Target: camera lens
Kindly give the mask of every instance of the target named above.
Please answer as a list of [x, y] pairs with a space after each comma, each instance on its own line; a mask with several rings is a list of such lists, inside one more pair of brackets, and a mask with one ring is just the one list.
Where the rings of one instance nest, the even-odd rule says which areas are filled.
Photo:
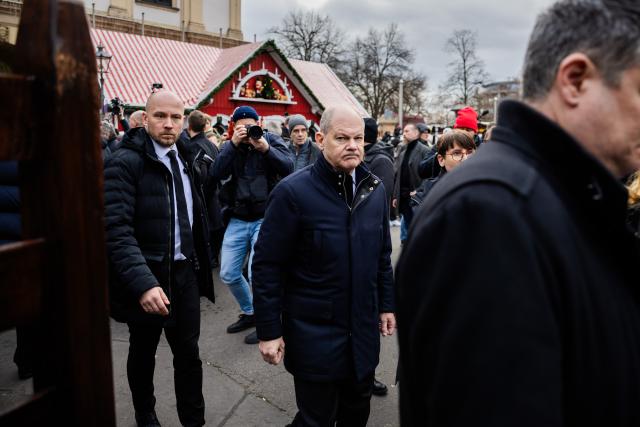
[[263, 131], [261, 127], [257, 125], [252, 125], [254, 126], [247, 125], [246, 127], [247, 131], [247, 134], [249, 138], [256, 140], [260, 139], [263, 135]]

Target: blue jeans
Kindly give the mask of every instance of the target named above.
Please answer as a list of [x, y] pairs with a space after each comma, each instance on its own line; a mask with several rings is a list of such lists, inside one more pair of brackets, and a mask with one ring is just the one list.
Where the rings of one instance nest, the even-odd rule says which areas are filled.
[[408, 236], [408, 228], [405, 220], [405, 216], [401, 215], [400, 235], [400, 240], [403, 244], [406, 240]]
[[[251, 277], [251, 265], [254, 253], [253, 249], [258, 237], [259, 232], [263, 219], [251, 222], [247, 222], [232, 217], [227, 227], [222, 244], [220, 268], [220, 279], [226, 284], [237, 301], [243, 313], [253, 315], [252, 293], [250, 285]], [[250, 251], [249, 264], [248, 269], [249, 273], [249, 283], [243, 275], [243, 265], [248, 251]]]
[[401, 216], [401, 220], [400, 239], [403, 244], [408, 237], [408, 233], [410, 226], [411, 221], [413, 217], [413, 208], [409, 204], [409, 200], [405, 200], [400, 202], [400, 209], [399, 209]]

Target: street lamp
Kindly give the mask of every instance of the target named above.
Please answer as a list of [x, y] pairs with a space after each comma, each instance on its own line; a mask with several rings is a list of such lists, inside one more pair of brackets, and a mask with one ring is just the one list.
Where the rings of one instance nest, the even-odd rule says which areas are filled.
[[112, 56], [104, 47], [100, 42], [97, 47], [96, 53], [96, 57], [98, 65], [100, 93], [100, 114], [102, 119], [103, 114], [104, 98], [104, 74], [108, 73], [109, 66]]

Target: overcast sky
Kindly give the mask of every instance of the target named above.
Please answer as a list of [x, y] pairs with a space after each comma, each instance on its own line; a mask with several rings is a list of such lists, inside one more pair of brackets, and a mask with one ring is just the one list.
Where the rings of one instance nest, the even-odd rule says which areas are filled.
[[271, 37], [265, 32], [269, 27], [280, 24], [284, 16], [292, 9], [316, 10], [331, 17], [346, 33], [349, 38], [365, 34], [370, 27], [383, 29], [391, 22], [397, 22], [405, 35], [407, 43], [416, 52], [415, 69], [427, 75], [429, 88], [434, 90], [446, 76], [446, 66], [452, 58], [443, 50], [446, 41], [454, 29], [468, 29], [478, 32], [478, 54], [484, 60], [487, 71], [493, 81], [519, 76], [527, 42], [537, 14], [552, 4], [553, 0], [336, 0], [247, 0], [242, 2], [242, 26], [245, 39], [252, 41], [255, 33], [259, 41]]

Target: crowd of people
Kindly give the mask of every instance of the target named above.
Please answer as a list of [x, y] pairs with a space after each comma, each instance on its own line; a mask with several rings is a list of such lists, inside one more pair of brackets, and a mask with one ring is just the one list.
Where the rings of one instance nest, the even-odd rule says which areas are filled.
[[[458, 111], [454, 127], [436, 135], [423, 123], [407, 123], [395, 137], [379, 135], [376, 119], [359, 117], [349, 106], [329, 106], [316, 127], [303, 115], [291, 115], [282, 123], [263, 123], [257, 110], [245, 104], [235, 109], [227, 127], [196, 110], [184, 117], [184, 104], [170, 89], [151, 93], [144, 110], [125, 119], [122, 139], [107, 121], [102, 127], [105, 186], [105, 218], [112, 318], [127, 323], [130, 333], [127, 374], [138, 426], [157, 426], [153, 379], [156, 349], [163, 330], [174, 357], [175, 391], [179, 421], [186, 426], [205, 425], [199, 345], [201, 296], [214, 301], [213, 272], [219, 266], [219, 277], [238, 303], [238, 320], [226, 327], [229, 334], [252, 330], [243, 341], [256, 345], [266, 363], [283, 364], [293, 377], [298, 411], [291, 426], [366, 426], [372, 394], [386, 394], [386, 386], [375, 379], [381, 336], [399, 335], [400, 418], [403, 426], [474, 425], [631, 426], [640, 424], [640, 298], [636, 272], [640, 257], [640, 6], [630, 0], [560, 0], [539, 16], [529, 42], [523, 73], [523, 100], [501, 103], [498, 123], [479, 136], [477, 113], [469, 106]], [[4, 212], [0, 240], [14, 240], [20, 237], [16, 164], [2, 164], [0, 194]], [[391, 263], [391, 226], [400, 225], [401, 255], [394, 272]], [[26, 343], [16, 355], [21, 377], [28, 377]]]

